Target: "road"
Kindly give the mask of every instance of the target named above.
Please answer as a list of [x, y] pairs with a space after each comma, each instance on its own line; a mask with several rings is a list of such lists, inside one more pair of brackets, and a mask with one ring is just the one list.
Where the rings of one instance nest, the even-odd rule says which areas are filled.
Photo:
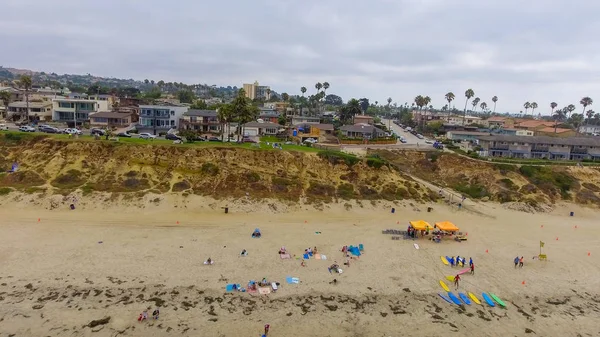
[[[382, 119], [382, 123], [384, 123], [387, 127], [389, 124], [389, 128], [393, 131], [399, 136], [403, 136], [407, 142], [405, 144], [415, 145], [417, 144], [421, 145], [421, 144], [425, 145], [425, 139], [420, 139], [415, 136], [409, 132], [406, 131], [401, 128], [397, 125], [393, 123], [393, 120]], [[402, 144], [399, 140], [398, 143]]]

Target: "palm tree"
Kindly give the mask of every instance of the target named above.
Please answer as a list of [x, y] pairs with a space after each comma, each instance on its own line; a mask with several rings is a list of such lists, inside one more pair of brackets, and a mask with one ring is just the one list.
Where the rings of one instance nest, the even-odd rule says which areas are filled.
[[536, 102], [532, 102], [531, 104], [532, 112], [532, 117], [534, 113], [534, 111], [537, 107], [538, 109], [538, 104]]
[[480, 105], [480, 106], [482, 110], [482, 112], [486, 110], [487, 108], [487, 104], [486, 102], [482, 102]]
[[30, 76], [26, 75], [21, 75], [18, 82], [20, 87], [25, 90], [26, 104], [26, 109], [25, 116], [27, 121], [29, 121], [29, 90], [31, 89], [32, 85], [32, 80]]
[[568, 110], [568, 114], [567, 118], [569, 118], [572, 112], [576, 109], [575, 105], [571, 104], [569, 104], [566, 108], [567, 112]]
[[593, 101], [591, 98], [586, 96], [587, 97], [583, 97], [580, 101], [580, 103], [583, 107], [582, 114], [583, 115], [587, 106], [592, 105]]
[[230, 104], [225, 104], [223, 105], [217, 109], [217, 115], [218, 119], [222, 126], [222, 131], [221, 133], [222, 137], [222, 141], [224, 141], [225, 129], [226, 125], [229, 132], [230, 128], [229, 126], [232, 120], [234, 115], [232, 105]]
[[586, 116], [588, 120], [588, 124], [594, 115], [596, 113], [592, 110], [589, 110], [586, 112]]
[[270, 98], [271, 93], [271, 89], [269, 88], [266, 89], [267, 96], [267, 100], [270, 100], [271, 96]]
[[531, 103], [529, 102], [525, 102], [523, 107], [525, 108], [525, 115], [527, 115], [527, 111], [530, 107], [531, 109]]
[[[451, 102], [455, 99], [455, 96], [453, 92], [448, 92], [445, 96], [446, 101], [448, 101], [448, 109], [450, 106]], [[451, 113], [448, 113], [448, 122], [450, 121], [450, 117]]]
[[466, 116], [467, 102], [468, 104], [469, 99], [470, 99], [475, 95], [473, 90], [471, 89], [467, 89], [465, 92], [465, 96], [466, 98], [464, 111], [463, 116], [463, 125], [465, 124]]
[[554, 116], [554, 110], [557, 106], [557, 103], [555, 102], [551, 102], [550, 107], [551, 105], [552, 116]]
[[329, 89], [330, 85], [328, 82], [323, 82], [323, 87], [325, 95], [326, 95], [326, 91]]
[[289, 94], [288, 94], [284, 92], [285, 93], [281, 93], [283, 94], [281, 95], [284, 102], [287, 102], [288, 101], [290, 97], [289, 98]]
[[305, 93], [306, 93], [307, 89], [306, 87], [305, 87], [301, 87], [300, 91], [301, 91], [303, 98]]
[[1, 116], [5, 119], [8, 111], [8, 106], [9, 106], [12, 95], [11, 94], [9, 91], [0, 91], [0, 100], [2, 100], [5, 107], [5, 111], [3, 116]]
[[558, 109], [560, 110], [556, 110], [553, 114], [553, 117], [555, 121], [555, 133], [557, 133], [557, 127], [559, 123], [559, 122], [564, 120], [566, 116], [566, 111], [563, 109]]
[[315, 88], [317, 89], [317, 94], [321, 89], [322, 87], [323, 89], [323, 85], [319, 82], [315, 84]]
[[492, 98], [493, 104], [494, 102], [494, 107], [493, 112], [495, 113], [496, 108], [496, 104], [498, 100], [498, 97], [497, 96], [493, 96]]
[[477, 97], [472, 101], [473, 111], [474, 112], [475, 112], [478, 104], [480, 102], [480, 98], [478, 97]]

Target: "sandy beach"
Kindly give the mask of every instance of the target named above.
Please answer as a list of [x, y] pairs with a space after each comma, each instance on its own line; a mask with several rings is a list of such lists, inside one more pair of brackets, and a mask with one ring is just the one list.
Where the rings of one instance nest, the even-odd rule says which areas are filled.
[[[393, 215], [385, 204], [347, 208], [342, 205], [328, 206], [325, 211], [307, 210], [278, 213], [259, 207], [252, 213], [241, 213], [233, 207], [230, 214], [224, 214], [222, 210], [192, 207], [175, 209], [167, 202], [155, 207], [70, 210], [4, 204], [0, 211], [0, 336], [261, 336], [264, 324], [271, 324], [271, 336], [463, 336], [468, 333], [474, 336], [595, 336], [600, 334], [599, 264], [596, 259], [600, 254], [598, 212], [567, 205], [557, 206], [552, 213], [534, 214], [508, 210], [497, 204], [473, 204], [480, 213], [462, 211], [443, 205], [435, 205], [431, 213], [426, 212], [427, 205], [398, 204]], [[457, 271], [439, 261], [441, 255], [473, 257], [476, 267], [475, 276], [465, 274], [458, 291], [497, 294], [507, 305], [506, 309], [484, 305], [457, 306], [444, 302], [438, 295], [442, 290], [438, 282]], [[419, 238], [420, 249], [416, 251], [411, 240], [391, 240], [391, 236], [382, 234], [385, 229], [405, 230], [409, 220], [420, 219], [433, 223], [449, 219], [469, 235], [467, 242], [444, 241], [438, 244]], [[267, 295], [224, 292], [227, 283], [245, 284], [262, 278], [281, 283], [278, 292]], [[328, 273], [327, 267], [335, 261], [343, 262], [341, 246], [364, 244], [364, 254], [338, 275]], [[306, 247], [316, 247], [328, 260], [308, 260], [303, 268], [297, 259], [282, 260], [277, 253], [281, 245], [300, 257]], [[153, 310], [160, 305], [161, 318], [140, 323], [136, 319], [144, 309]], [[544, 241], [548, 261], [533, 260], [539, 253], [539, 241]], [[514, 256], [524, 256], [524, 269], [514, 269]], [[262, 239], [252, 239], [251, 233], [257, 226], [263, 233]], [[300, 284], [286, 284], [286, 276], [299, 277]], [[211, 267], [202, 264], [209, 256], [216, 262]], [[242, 248], [248, 251], [248, 257], [238, 256]]]

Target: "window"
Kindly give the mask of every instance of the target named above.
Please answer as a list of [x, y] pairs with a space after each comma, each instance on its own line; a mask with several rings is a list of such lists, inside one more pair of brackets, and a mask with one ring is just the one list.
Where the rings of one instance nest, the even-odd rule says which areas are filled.
[[171, 120], [170, 123], [171, 126], [175, 126], [175, 121], [173, 120]]
[[172, 111], [170, 112], [172, 117], [173, 116], [175, 115], [175, 111]]
[[66, 102], [59, 102], [59, 107], [62, 108], [74, 108], [74, 103]]

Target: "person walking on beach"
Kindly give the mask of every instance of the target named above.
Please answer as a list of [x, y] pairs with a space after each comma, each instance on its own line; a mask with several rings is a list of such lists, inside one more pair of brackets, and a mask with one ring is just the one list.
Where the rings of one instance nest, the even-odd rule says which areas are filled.
[[523, 255], [519, 260], [519, 268], [522, 268], [524, 263], [524, 260]]
[[461, 279], [459, 275], [457, 274], [454, 279], [454, 283], [457, 290], [459, 286], [459, 283], [460, 279]]
[[471, 257], [469, 261], [469, 266], [472, 266], [473, 265], [473, 261]]
[[159, 308], [157, 308], [153, 311], [152, 315], [155, 320], [159, 318], [159, 314], [160, 314]]
[[264, 327], [264, 335], [267, 336], [268, 336], [268, 333], [270, 329], [270, 325], [268, 324], [267, 323]]
[[474, 275], [474, 265], [472, 262], [470, 265], [470, 271], [471, 275]]
[[517, 257], [519, 256], [515, 257], [514, 261], [515, 269], [516, 269], [519, 263], [519, 257]]

